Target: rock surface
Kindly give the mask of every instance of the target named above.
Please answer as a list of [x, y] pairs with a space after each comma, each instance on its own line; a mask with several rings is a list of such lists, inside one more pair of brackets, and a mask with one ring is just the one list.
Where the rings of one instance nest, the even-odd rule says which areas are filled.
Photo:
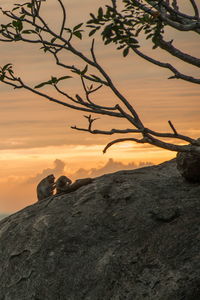
[[177, 167], [181, 175], [187, 180], [191, 182], [199, 182], [200, 184], [200, 155], [184, 152], [181, 152], [177, 154], [176, 162], [177, 160]]
[[124, 300], [141, 300], [145, 299], [156, 300], [200, 300], [200, 185], [184, 181], [177, 171], [175, 159], [163, 164], [130, 171], [123, 171], [98, 177], [90, 184], [70, 194], [62, 195], [36, 203], [0, 221], [0, 300]]

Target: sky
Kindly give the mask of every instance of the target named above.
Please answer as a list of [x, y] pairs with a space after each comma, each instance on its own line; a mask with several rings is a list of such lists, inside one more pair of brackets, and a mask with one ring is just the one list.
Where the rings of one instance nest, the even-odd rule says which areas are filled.
[[[148, 145], [141, 145], [128, 142], [114, 145], [105, 154], [101, 153], [106, 144], [119, 136], [92, 135], [88, 133], [72, 130], [70, 126], [86, 127], [87, 123], [83, 112], [73, 111], [23, 90], [17, 90], [0, 83], [0, 159], [1, 163], [0, 176], [0, 213], [11, 213], [37, 201], [36, 196], [36, 186], [40, 180], [49, 174], [54, 173], [56, 177], [64, 174], [73, 179], [92, 176], [93, 177], [123, 169], [130, 169], [151, 164], [157, 164], [175, 157], [175, 153]], [[167, 80], [172, 75], [169, 71], [157, 67], [132, 54], [125, 58], [112, 46], [103, 46], [101, 41], [97, 39], [95, 49], [98, 60], [110, 75], [115, 85], [134, 107], [140, 116], [145, 126], [157, 131], [170, 132], [167, 121], [171, 120], [180, 133], [196, 138], [200, 136], [200, 121], [199, 86], [194, 84], [177, 80]], [[49, 80], [51, 76], [72, 75], [56, 66], [52, 57], [48, 54], [44, 54], [37, 45], [17, 43], [0, 43], [0, 66], [13, 62], [15, 73], [32, 86], [44, 81]], [[80, 7], [80, 1], [76, 0], [64, 1], [67, 11], [67, 26], [74, 26], [87, 19], [90, 12], [108, 2], [104, 0], [84, 0], [84, 7]], [[182, 50], [198, 57], [200, 44], [197, 35], [170, 31], [168, 34]], [[153, 51], [147, 41], [142, 41], [142, 50], [164, 61], [172, 63], [182, 71], [198, 77], [198, 69], [179, 62], [162, 51], [157, 50]], [[56, 0], [50, 0], [43, 4], [43, 13], [51, 26], [58, 29], [61, 18], [58, 5]], [[113, 118], [100, 116], [95, 125], [96, 129], [108, 130], [114, 128], [130, 128], [129, 123]], [[95, 96], [95, 103], [116, 103], [117, 99], [106, 89], [101, 89]], [[74, 94], [79, 93], [83, 95], [80, 82], [74, 79], [69, 79], [62, 87], [69, 93]], [[76, 45], [87, 54], [92, 42], [85, 37], [81, 42], [75, 41]], [[72, 64], [76, 64], [79, 62], [71, 56], [64, 54], [61, 59]], [[18, 0], [0, 1], [1, 6], [22, 2]], [[40, 90], [45, 91], [51, 95], [56, 96], [55, 91], [51, 88]], [[189, 10], [185, 3], [184, 10]]]

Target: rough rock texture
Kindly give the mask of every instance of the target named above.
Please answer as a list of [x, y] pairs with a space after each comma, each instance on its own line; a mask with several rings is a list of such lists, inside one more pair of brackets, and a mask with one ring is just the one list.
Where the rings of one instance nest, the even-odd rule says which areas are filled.
[[6, 217], [7, 216], [9, 215], [7, 214], [0, 214], [0, 220]]
[[177, 163], [177, 167], [181, 175], [187, 180], [191, 182], [199, 182], [200, 184], [200, 155], [195, 155], [191, 153], [181, 152], [177, 154], [177, 159], [176, 157]]
[[177, 173], [175, 160], [156, 166], [148, 167], [131, 171], [122, 171], [97, 178], [90, 184], [70, 194], [59, 196], [39, 202], [22, 210], [6, 218], [0, 222], [0, 300], [111, 300], [141, 300], [145, 299], [166, 300], [200, 300], [200, 185], [187, 182]]

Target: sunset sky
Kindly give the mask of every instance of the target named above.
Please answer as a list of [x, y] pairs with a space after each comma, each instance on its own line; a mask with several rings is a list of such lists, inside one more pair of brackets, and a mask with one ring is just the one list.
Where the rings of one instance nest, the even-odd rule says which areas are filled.
[[[21, 89], [17, 90], [0, 83], [0, 158], [1, 162], [0, 177], [0, 212], [14, 212], [36, 201], [36, 186], [39, 181], [50, 173], [54, 173], [56, 177], [64, 174], [74, 179], [82, 177], [95, 176], [121, 169], [132, 168], [144, 162], [159, 163], [175, 157], [175, 153], [150, 146], [130, 143], [115, 144], [106, 154], [101, 153], [106, 144], [119, 136], [92, 135], [88, 133], [72, 130], [70, 126], [86, 127], [87, 123], [83, 112], [72, 111]], [[179, 132], [194, 138], [200, 137], [200, 95], [199, 86], [188, 82], [166, 79], [173, 74], [168, 71], [155, 66], [132, 54], [125, 58], [112, 46], [103, 46], [101, 42], [96, 40], [96, 56], [122, 94], [130, 101], [137, 111], [146, 127], [156, 131], [171, 132], [167, 121], [171, 120]], [[0, 67], [8, 63], [13, 63], [16, 74], [32, 86], [44, 81], [49, 80], [51, 76], [72, 75], [69, 71], [58, 68], [50, 54], [44, 54], [38, 45], [18, 43], [0, 43]], [[84, 0], [84, 6], [80, 8], [80, 0], [63, 0], [67, 9], [67, 27], [74, 26], [83, 21], [87, 20], [89, 13], [109, 1], [101, 0]], [[168, 34], [170, 40], [174, 38], [174, 45], [195, 56], [199, 57], [200, 42], [197, 34], [178, 33], [171, 30]], [[172, 63], [181, 71], [199, 78], [199, 70], [181, 62], [176, 62], [174, 58], [159, 50], [152, 50], [148, 42], [142, 41], [144, 51], [163, 61]], [[48, 24], [55, 28], [59, 28], [60, 18], [59, 8], [56, 0], [49, 0], [44, 5], [43, 11], [48, 20]], [[130, 128], [128, 123], [117, 119], [100, 116], [95, 125], [95, 129]], [[95, 103], [116, 103], [116, 99], [110, 91], [101, 89], [95, 96]], [[74, 95], [78, 93], [83, 94], [79, 80], [71, 79], [65, 82], [65, 90]], [[85, 38], [80, 42], [76, 42], [78, 47], [87, 53], [92, 41]], [[18, 0], [0, 0], [0, 6], [10, 5], [14, 3], [23, 3]], [[63, 60], [70, 61], [70, 65], [78, 62], [71, 56], [63, 55]], [[56, 96], [53, 88], [47, 88], [46, 93]], [[1, 15], [1, 24], [6, 20]], [[190, 9], [185, 5], [184, 10]], [[45, 87], [41, 91], [45, 91]]]

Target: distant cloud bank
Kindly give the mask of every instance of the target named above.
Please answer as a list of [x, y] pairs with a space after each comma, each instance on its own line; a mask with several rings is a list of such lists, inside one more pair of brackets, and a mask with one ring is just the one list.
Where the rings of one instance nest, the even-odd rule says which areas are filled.
[[64, 174], [64, 170], [65, 164], [62, 160], [56, 159], [54, 162], [54, 166], [53, 168], [49, 168], [45, 169], [40, 173], [36, 174], [35, 176], [31, 177], [27, 180], [27, 183], [31, 184], [35, 184], [37, 183], [47, 176], [51, 174], [54, 174], [56, 177], [62, 175], [60, 174]]
[[[65, 175], [74, 181], [75, 180], [80, 178], [91, 177], [97, 177], [107, 173], [111, 173], [116, 172], [122, 170], [129, 170], [152, 165], [154, 163], [141, 161], [140, 163], [133, 162], [126, 164], [119, 161], [115, 161], [111, 157], [105, 164], [94, 168], [87, 169], [81, 168], [74, 172], [69, 172], [70, 165], [59, 159], [54, 160], [53, 167], [48, 167], [43, 170], [35, 175], [28, 178], [20, 177], [16, 178], [11, 176], [5, 181], [0, 182], [1, 197], [0, 204], [0, 220], [7, 216], [3, 213], [12, 213], [21, 209], [28, 205], [35, 203], [37, 201], [36, 188], [37, 184], [45, 177], [50, 174], [54, 174], [57, 179], [61, 175]], [[9, 189], [7, 188], [9, 184]]]
[[131, 163], [125, 164], [121, 162], [115, 161], [111, 158], [110, 158], [107, 163], [103, 166], [98, 168], [86, 169], [82, 168], [78, 169], [75, 173], [68, 175], [73, 179], [88, 177], [95, 177], [103, 175], [107, 173], [111, 173], [116, 172], [120, 170], [129, 170], [152, 165], [154, 164], [151, 162], [144, 162], [142, 161], [137, 164], [133, 162]]
[[153, 165], [153, 163], [148, 161], [146, 162], [142, 161], [137, 164], [133, 162], [126, 164], [118, 161], [114, 161], [111, 157], [104, 166], [89, 169], [81, 168], [79, 169], [73, 173], [68, 172], [66, 166], [65, 162], [57, 158], [54, 162], [54, 167], [52, 168], [47, 168], [43, 170], [39, 173], [34, 176], [29, 178], [26, 182], [26, 183], [31, 184], [36, 184], [45, 177], [51, 174], [54, 174], [55, 178], [61, 175], [65, 175], [69, 177], [73, 180], [80, 179], [78, 178], [93, 177], [97, 177], [103, 175], [107, 173], [111, 173], [116, 172], [120, 170], [129, 170], [143, 167]]

